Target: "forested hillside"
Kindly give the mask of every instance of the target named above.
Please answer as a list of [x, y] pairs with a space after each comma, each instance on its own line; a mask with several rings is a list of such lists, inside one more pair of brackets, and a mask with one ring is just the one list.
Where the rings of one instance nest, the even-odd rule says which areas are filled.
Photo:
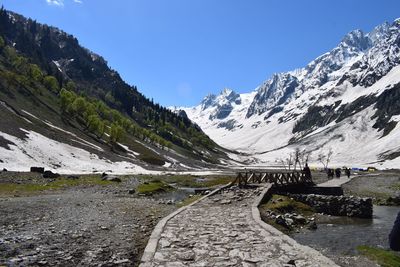
[[[186, 117], [174, 113], [142, 95], [135, 86], [131, 86], [124, 82], [116, 71], [109, 68], [106, 61], [101, 57], [80, 46], [76, 38], [54, 27], [43, 25], [1, 8], [0, 13], [0, 98], [2, 111], [1, 132], [24, 139], [28, 137], [26, 132], [31, 130], [57, 141], [58, 134], [50, 136], [47, 128], [58, 129], [61, 135], [67, 132], [99, 144], [102, 148], [99, 157], [113, 158], [113, 160], [122, 160], [121, 156], [126, 157], [126, 153], [130, 154], [126, 160], [138, 163], [138, 159], [146, 164], [179, 168], [177, 163], [191, 158], [197, 160], [200, 165], [219, 163], [219, 157], [226, 157], [224, 152], [195, 124]], [[9, 150], [8, 143], [14, 143], [2, 135], [0, 145]], [[105, 150], [118, 154], [117, 159], [106, 155]], [[60, 142], [72, 143], [66, 138], [61, 138]], [[33, 118], [37, 123], [31, 123]]]

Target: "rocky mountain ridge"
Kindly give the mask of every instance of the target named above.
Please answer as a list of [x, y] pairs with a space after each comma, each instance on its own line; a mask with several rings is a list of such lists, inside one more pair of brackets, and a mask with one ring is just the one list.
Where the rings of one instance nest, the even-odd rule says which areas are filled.
[[[390, 23], [382, 23], [366, 34], [360, 30], [355, 30], [347, 34], [335, 48], [312, 61], [303, 68], [288, 72], [275, 74], [252, 92], [241, 94], [232, 102], [221, 96], [213, 96], [214, 102], [191, 108], [184, 108], [189, 118], [196, 122], [209, 136], [222, 146], [253, 154], [261, 161], [271, 164], [284, 157], [297, 147], [314, 153], [314, 162], [318, 163], [316, 154], [325, 153], [330, 149], [334, 150], [333, 160], [340, 164], [348, 163], [362, 165], [394, 166], [399, 160], [400, 150], [399, 143], [395, 141], [400, 132], [398, 122], [400, 118], [399, 94], [400, 88], [400, 20]], [[370, 144], [374, 146], [373, 153], [370, 148]], [[215, 99], [224, 99], [221, 103]], [[214, 116], [223, 112], [223, 116]], [[352, 149], [355, 147], [364, 149]]]

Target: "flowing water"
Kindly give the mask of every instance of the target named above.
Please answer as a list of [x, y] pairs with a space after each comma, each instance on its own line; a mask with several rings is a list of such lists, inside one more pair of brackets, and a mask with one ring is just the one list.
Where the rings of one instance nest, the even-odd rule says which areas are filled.
[[388, 248], [388, 236], [393, 226], [394, 221], [400, 209], [400, 207], [373, 206], [373, 219], [366, 219], [342, 217], [323, 217], [318, 220], [318, 229], [314, 231], [309, 231], [301, 233], [292, 234], [292, 238], [300, 243], [314, 248], [321, 251], [324, 251], [329, 254], [342, 255], [357, 255], [356, 247], [360, 245], [365, 245], [383, 248]]

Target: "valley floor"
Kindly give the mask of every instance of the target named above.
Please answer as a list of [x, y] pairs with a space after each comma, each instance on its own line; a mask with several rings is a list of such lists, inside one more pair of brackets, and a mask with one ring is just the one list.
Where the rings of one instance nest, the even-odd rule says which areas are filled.
[[[142, 184], [151, 177], [124, 176], [121, 183], [109, 182], [101, 182], [98, 176], [81, 176], [77, 180], [64, 178], [46, 181], [38, 174], [28, 173], [0, 172], [0, 265], [25, 266], [75, 266], [79, 265], [90, 266], [106, 265], [131, 266], [137, 265], [153, 229], [159, 220], [178, 208], [177, 206], [155, 197], [132, 194], [133, 189], [137, 191], [138, 184]], [[345, 194], [374, 197], [377, 203], [386, 201], [389, 196], [394, 196], [400, 187], [400, 171], [392, 170], [372, 173], [360, 173], [344, 186]], [[227, 183], [231, 178], [222, 176], [215, 179], [192, 177], [156, 176], [153, 178], [170, 183], [175, 183], [179, 180], [178, 187], [197, 187], [201, 183], [211, 186]], [[313, 176], [319, 184], [327, 180], [325, 173], [315, 172]]]

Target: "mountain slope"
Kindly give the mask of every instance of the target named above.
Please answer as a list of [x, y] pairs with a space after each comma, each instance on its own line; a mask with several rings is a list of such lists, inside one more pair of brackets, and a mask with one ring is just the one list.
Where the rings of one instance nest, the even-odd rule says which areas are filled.
[[31, 165], [38, 165], [64, 172], [86, 172], [112, 170], [120, 172], [147, 172], [152, 171], [200, 169], [206, 167], [213, 167], [220, 163], [219, 159], [228, 159], [224, 150], [217, 145], [187, 118], [178, 115], [144, 97], [136, 88], [125, 83], [116, 71], [110, 69], [103, 58], [80, 46], [76, 38], [56, 28], [43, 25], [12, 12], [0, 9], [0, 168], [15, 170], [28, 170]]
[[[396, 167], [400, 162], [400, 145], [398, 137], [400, 136], [400, 65], [400, 22], [396, 20], [393, 24], [385, 23], [378, 26], [366, 35], [360, 30], [355, 30], [346, 35], [337, 47], [314, 60], [303, 68], [288, 72], [275, 74], [252, 92], [236, 97], [234, 102], [225, 97], [225, 91], [219, 96], [213, 96], [214, 101], [209, 103], [209, 96], [198, 106], [184, 109], [190, 119], [194, 121], [214, 140], [222, 146], [253, 154], [262, 161], [272, 164], [284, 159], [297, 148], [313, 153], [312, 160], [316, 163], [318, 154], [326, 154], [331, 148], [334, 153], [332, 159], [335, 164], [374, 165], [386, 167]], [[225, 106], [232, 106], [228, 115], [221, 117], [213, 115], [225, 110]], [[210, 104], [204, 106], [205, 101]]]

